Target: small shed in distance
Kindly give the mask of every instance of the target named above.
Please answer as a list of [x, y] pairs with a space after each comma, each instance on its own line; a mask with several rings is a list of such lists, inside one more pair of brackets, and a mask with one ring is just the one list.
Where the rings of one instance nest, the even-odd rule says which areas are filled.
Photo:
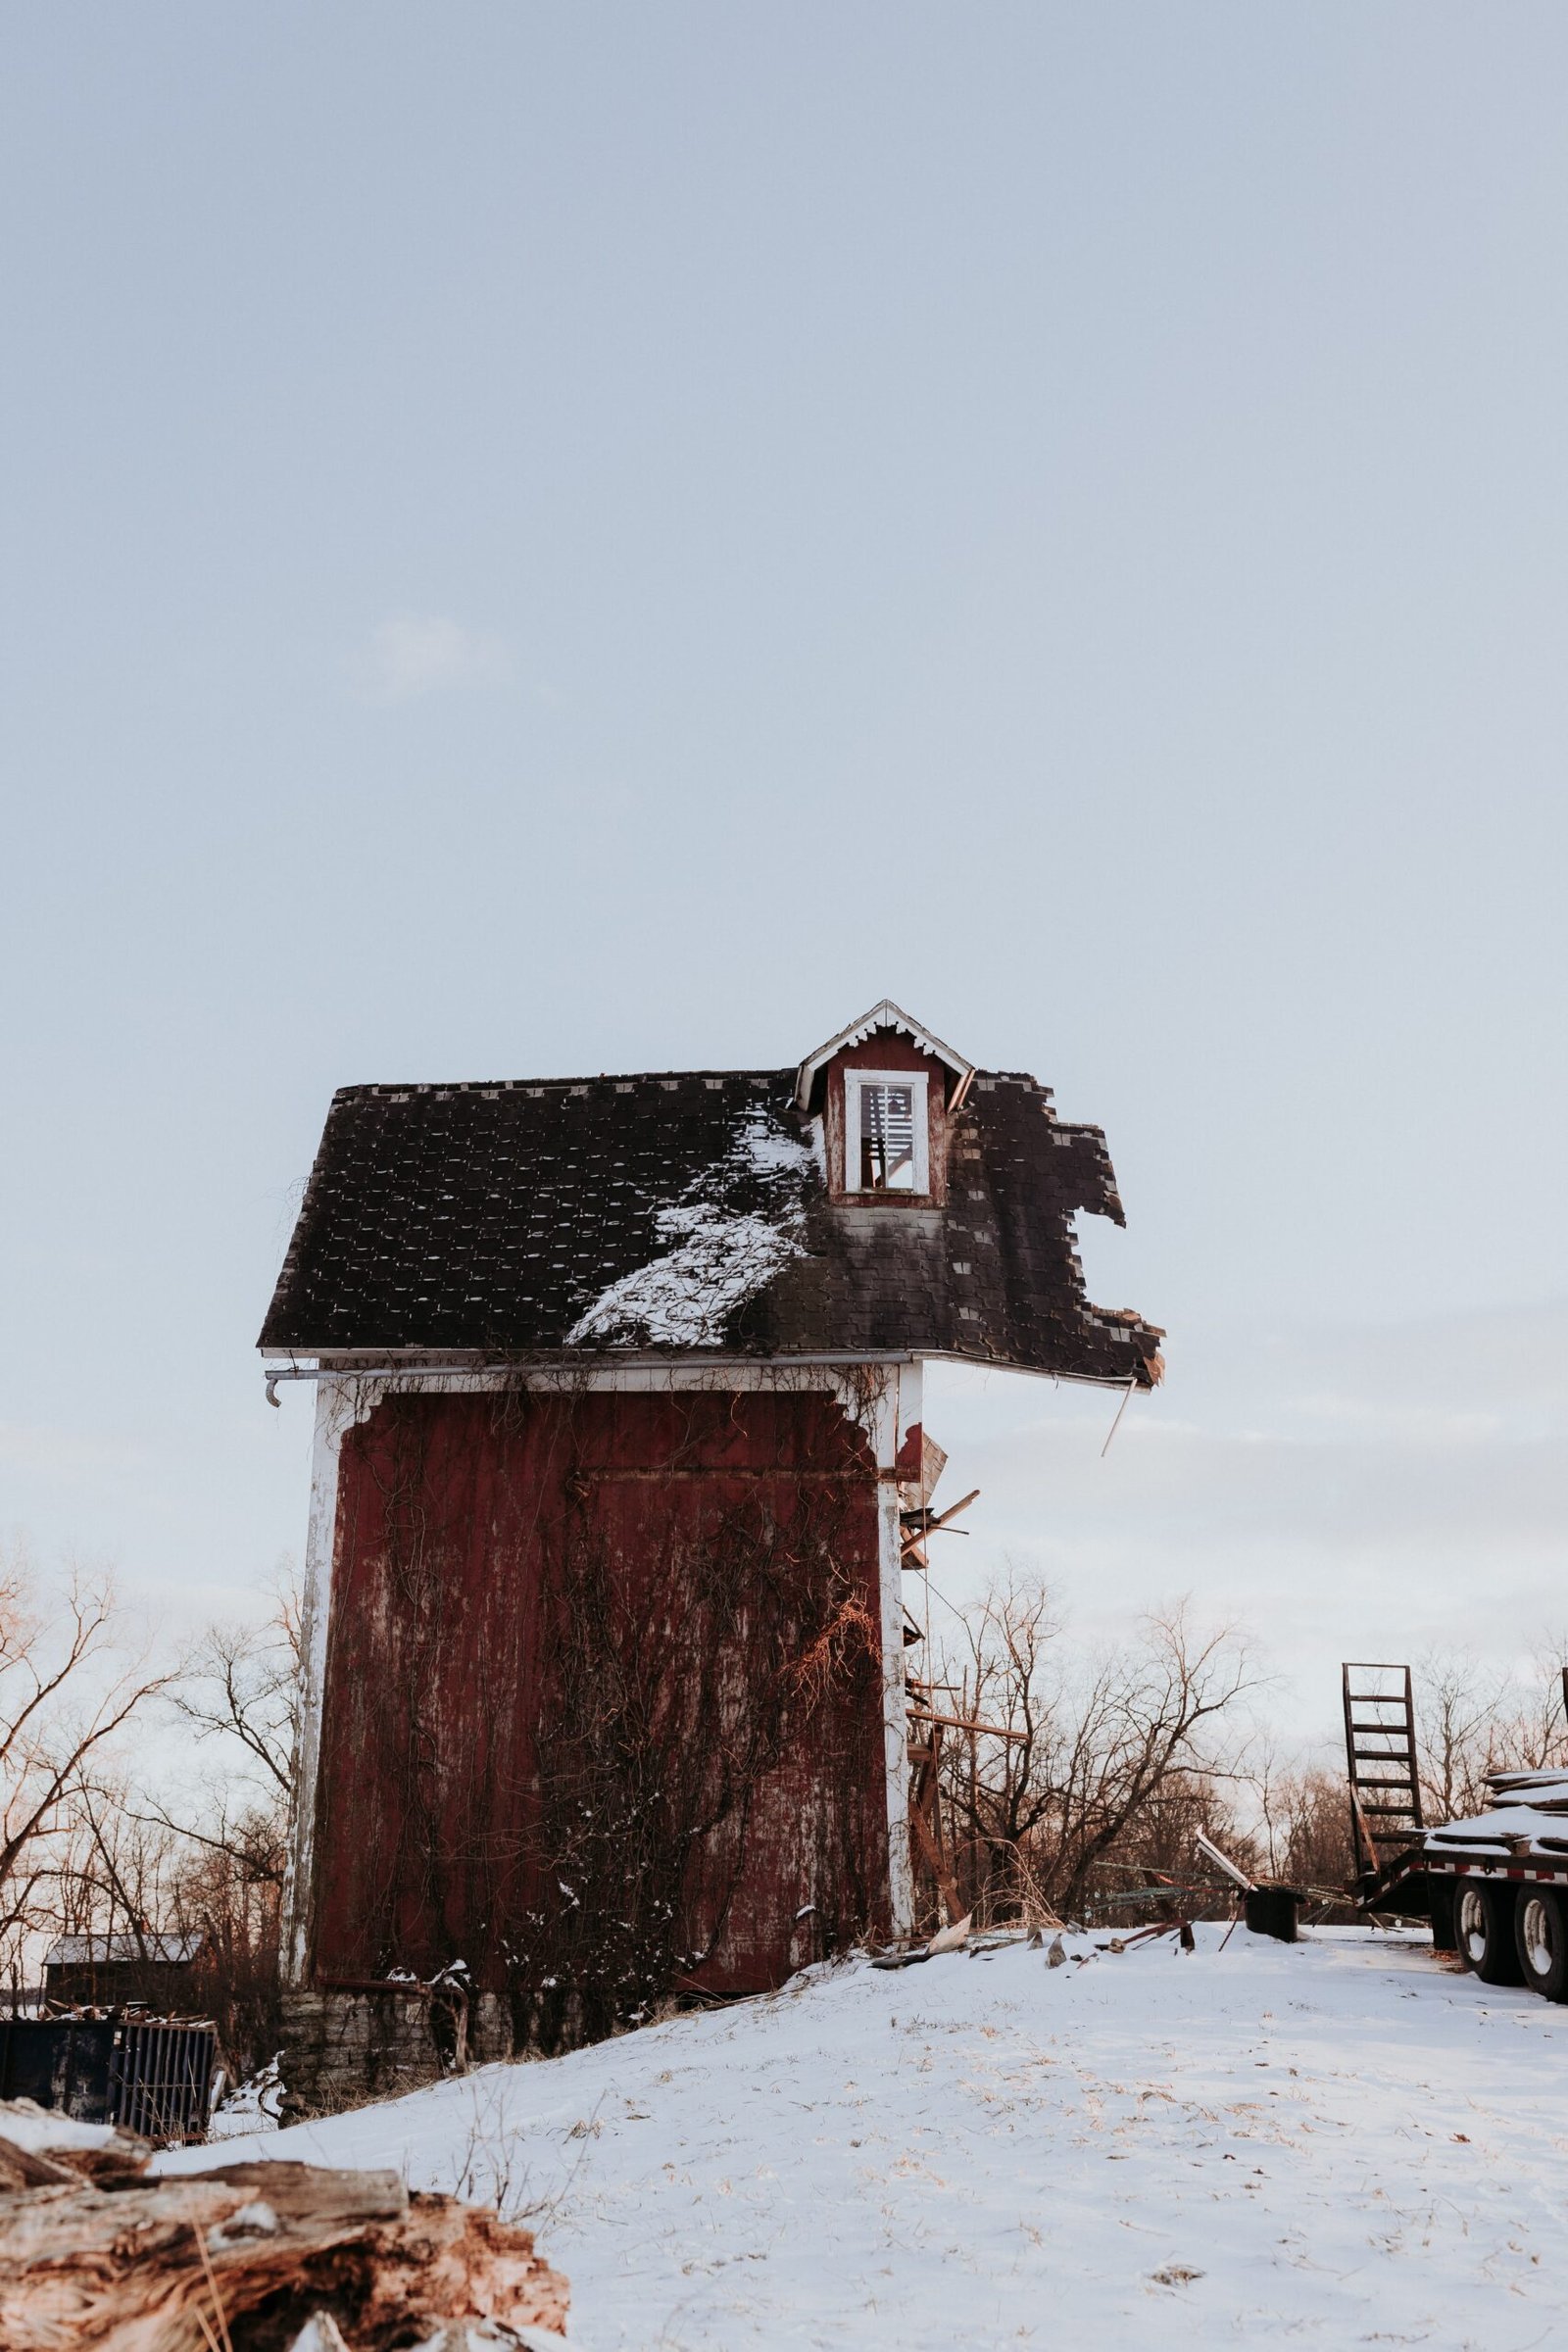
[[51, 1945], [44, 1958], [44, 1993], [47, 2003], [59, 2007], [120, 2007], [137, 2003], [160, 2013], [177, 2013], [190, 2008], [192, 1974], [206, 1941], [200, 1933], [175, 1936], [134, 1932], [62, 1936]]

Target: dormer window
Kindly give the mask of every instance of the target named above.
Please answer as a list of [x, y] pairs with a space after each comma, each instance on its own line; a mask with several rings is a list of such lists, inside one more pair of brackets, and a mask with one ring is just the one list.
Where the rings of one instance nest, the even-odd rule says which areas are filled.
[[813, 1122], [829, 1200], [839, 1203], [902, 1202], [940, 1209], [947, 1200], [950, 1128], [961, 1110], [975, 1073], [974, 1068], [889, 1000], [884, 1001], [808, 1056], [797, 1070], [795, 1101], [799, 1111]]
[[845, 1071], [845, 1189], [850, 1192], [925, 1194], [929, 1190], [927, 1082], [924, 1073], [850, 1069]]

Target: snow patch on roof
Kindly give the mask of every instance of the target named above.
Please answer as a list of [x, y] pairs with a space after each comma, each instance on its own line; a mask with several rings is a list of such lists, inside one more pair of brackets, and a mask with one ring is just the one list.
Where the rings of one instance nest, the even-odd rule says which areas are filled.
[[748, 1110], [742, 1122], [729, 1157], [742, 1159], [759, 1176], [786, 1174], [803, 1175], [815, 1164], [814, 1154], [807, 1143], [787, 1133], [762, 1105], [757, 1105]]
[[[681, 1200], [657, 1210], [654, 1229], [668, 1252], [617, 1279], [584, 1311], [567, 1335], [569, 1345], [713, 1347], [723, 1344], [731, 1316], [771, 1281], [792, 1258], [804, 1254], [804, 1196], [817, 1166], [810, 1147], [790, 1134], [764, 1105], [754, 1105], [743, 1115], [727, 1152], [692, 1181]], [[744, 1191], [756, 1204], [736, 1205], [736, 1191]]]
[[571, 1345], [593, 1342], [689, 1346], [721, 1345], [730, 1315], [765, 1285], [802, 1247], [791, 1232], [756, 1214], [726, 1215], [710, 1202], [659, 1210], [655, 1225], [661, 1239], [676, 1245], [668, 1253], [617, 1280], [579, 1319], [568, 1336]]

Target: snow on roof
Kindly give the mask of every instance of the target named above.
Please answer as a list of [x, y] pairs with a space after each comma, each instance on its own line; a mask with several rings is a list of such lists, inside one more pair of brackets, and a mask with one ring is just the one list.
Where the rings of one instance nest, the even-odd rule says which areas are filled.
[[[764, 1103], [748, 1106], [726, 1152], [694, 1177], [682, 1201], [656, 1211], [655, 1231], [668, 1250], [612, 1282], [568, 1333], [568, 1344], [601, 1343], [691, 1347], [722, 1345], [731, 1316], [805, 1249], [805, 1184], [816, 1167], [811, 1150], [783, 1129]], [[761, 1209], [738, 1210], [725, 1205], [737, 1180], [748, 1177], [764, 1194]]]
[[962, 1180], [940, 1208], [875, 1212], [832, 1202], [813, 1149], [814, 1125], [794, 1103], [795, 1071], [783, 1069], [342, 1089], [334, 1098], [261, 1342], [268, 1355], [472, 1353], [492, 1360], [602, 1348], [709, 1348], [762, 1358], [943, 1355], [1117, 1386], [1157, 1381], [1159, 1332], [1137, 1317], [1090, 1305], [1074, 1247], [1074, 1212], [1123, 1217], [1102, 1134], [1056, 1118], [1049, 1090], [1025, 1073], [978, 1072], [952, 1124]]

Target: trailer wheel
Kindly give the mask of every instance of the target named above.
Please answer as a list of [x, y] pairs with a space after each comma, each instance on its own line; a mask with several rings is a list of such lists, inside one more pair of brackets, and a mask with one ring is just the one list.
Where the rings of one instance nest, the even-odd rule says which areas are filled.
[[1552, 2001], [1568, 2001], [1568, 1922], [1561, 1896], [1544, 1887], [1523, 1887], [1518, 1892], [1515, 1917], [1516, 1947], [1524, 1982], [1532, 1990]]
[[1493, 1984], [1518, 1984], [1523, 1977], [1514, 1931], [1512, 1888], [1461, 1881], [1454, 1907], [1456, 1945], [1464, 1964], [1484, 1982]]

